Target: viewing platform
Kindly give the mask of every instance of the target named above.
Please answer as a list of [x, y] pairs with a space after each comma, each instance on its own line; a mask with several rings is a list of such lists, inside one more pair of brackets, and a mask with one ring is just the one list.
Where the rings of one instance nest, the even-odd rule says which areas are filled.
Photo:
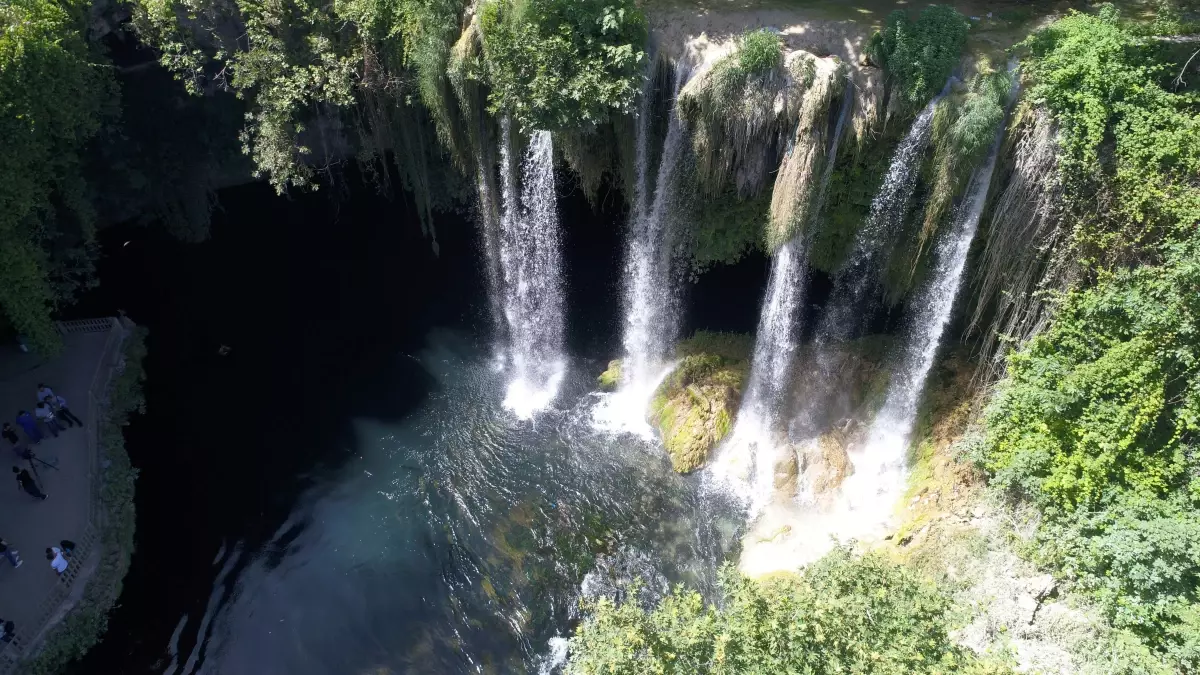
[[[0, 492], [0, 535], [12, 550], [18, 550], [23, 564], [18, 568], [0, 558], [0, 617], [16, 624], [12, 642], [0, 642], [0, 675], [19, 672], [21, 661], [34, 654], [54, 626], [82, 601], [87, 582], [101, 565], [100, 533], [105, 524], [101, 492], [103, 472], [107, 465], [100, 454], [99, 434], [111, 384], [124, 367], [123, 346], [135, 327], [128, 319], [107, 318], [58, 323], [63, 342], [62, 354], [47, 360], [9, 345], [0, 349], [0, 420], [12, 423], [25, 443], [27, 439], [15, 420], [18, 410], [35, 411], [38, 383], [44, 383], [65, 399], [70, 410], [84, 422], [83, 427], [66, 428], [57, 438], [48, 435], [32, 448], [38, 457], [54, 467], [21, 459], [6, 440], [2, 444], [8, 466], [2, 467], [11, 484]], [[66, 572], [58, 576], [45, 556], [45, 548], [58, 545], [62, 539], [77, 543]], [[19, 488], [11, 469], [13, 465], [34, 472], [47, 500], [38, 500]]]

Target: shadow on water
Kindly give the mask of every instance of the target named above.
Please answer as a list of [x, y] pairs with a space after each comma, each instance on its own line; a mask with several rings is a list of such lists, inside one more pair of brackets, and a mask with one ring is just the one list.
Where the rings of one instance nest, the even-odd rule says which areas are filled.
[[[440, 217], [441, 258], [422, 239], [411, 206], [360, 187], [339, 203], [320, 193], [280, 199], [265, 184], [223, 190], [210, 242], [181, 244], [156, 227], [118, 226], [102, 233], [101, 285], [71, 311], [78, 316], [108, 315], [119, 309], [150, 330], [146, 393], [149, 414], [136, 418], [127, 431], [127, 446], [139, 474], [137, 552], [105, 640], [82, 664], [79, 672], [141, 672], [158, 668], [177, 616], [203, 616], [212, 585], [233, 552], [233, 541], [245, 558], [273, 539], [279, 524], [287, 519], [297, 496], [354, 455], [360, 443], [350, 419], [400, 420], [423, 401], [434, 382], [411, 356], [433, 324], [476, 328], [480, 285], [473, 263], [475, 242], [471, 226], [458, 216]], [[203, 638], [191, 624], [173, 638], [181, 648]], [[286, 548], [287, 537], [273, 544]]]

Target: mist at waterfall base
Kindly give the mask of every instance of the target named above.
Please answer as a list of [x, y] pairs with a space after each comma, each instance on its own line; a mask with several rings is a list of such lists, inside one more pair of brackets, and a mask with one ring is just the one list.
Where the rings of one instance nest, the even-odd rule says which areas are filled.
[[[651, 590], [681, 580], [711, 591], [714, 570], [736, 544], [742, 513], [701, 490], [699, 477], [677, 476], [660, 448], [627, 435], [597, 433], [590, 422], [595, 377], [620, 349], [619, 266], [625, 217], [619, 194], [607, 193], [597, 214], [560, 174], [568, 369], [554, 405], [527, 423], [502, 407], [507, 378], [492, 368], [488, 313], [475, 226], [459, 216], [441, 215], [437, 222], [440, 257], [422, 240], [412, 206], [352, 181], [338, 200], [328, 190], [284, 200], [262, 185], [225, 190], [210, 242], [182, 245], [155, 228], [121, 226], [102, 233], [101, 285], [73, 311], [80, 317], [125, 312], [150, 330], [145, 415], [136, 415], [126, 433], [128, 450], [138, 470], [136, 554], [104, 640], [72, 669], [79, 673], [415, 673], [538, 672], [558, 655], [575, 622], [580, 594], [603, 592], [636, 575], [648, 578]], [[758, 255], [709, 273], [690, 289], [683, 329], [753, 330], [763, 285], [767, 261]]]

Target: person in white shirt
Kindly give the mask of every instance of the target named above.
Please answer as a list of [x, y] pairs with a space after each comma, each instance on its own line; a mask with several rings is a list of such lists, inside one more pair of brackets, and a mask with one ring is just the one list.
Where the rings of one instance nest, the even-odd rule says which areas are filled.
[[38, 404], [35, 410], [35, 416], [39, 422], [41, 422], [53, 437], [57, 437], [59, 432], [64, 430], [59, 424], [50, 406], [43, 402]]
[[82, 428], [83, 422], [68, 409], [66, 399], [61, 396], [48, 396], [44, 401], [53, 411], [57, 418], [69, 426], [79, 425]]
[[39, 402], [44, 401], [47, 396], [54, 398], [55, 394], [51, 388], [44, 384], [40, 383], [38, 384], [37, 399]]
[[51, 567], [60, 575], [64, 573], [68, 567], [68, 562], [63, 555], [63, 551], [58, 547], [51, 547], [46, 549], [46, 559], [51, 561]]

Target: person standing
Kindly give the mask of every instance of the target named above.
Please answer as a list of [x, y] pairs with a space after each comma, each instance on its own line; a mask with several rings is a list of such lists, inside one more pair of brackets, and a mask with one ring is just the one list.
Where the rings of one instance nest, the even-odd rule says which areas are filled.
[[29, 472], [18, 467], [14, 466], [12, 470], [16, 477], [19, 488], [34, 497], [43, 500], [47, 499], [48, 495], [41, 491], [37, 484], [29, 473]]
[[4, 422], [0, 431], [0, 435], [2, 435], [5, 440], [11, 444], [14, 451], [20, 452], [20, 438], [15, 429], [10, 423]]
[[16, 418], [16, 422], [25, 432], [31, 443], [36, 444], [42, 440], [43, 435], [37, 427], [36, 423], [32, 415], [28, 411], [20, 410]]
[[68, 409], [66, 399], [58, 394], [53, 397], [49, 396], [44, 399], [45, 403], [51, 408], [57, 417], [67, 424], [72, 426], [77, 425], [83, 428], [83, 422]]
[[49, 387], [42, 383], [38, 383], [37, 400], [40, 401], [44, 401], [47, 396], [55, 397], [54, 391]]
[[10, 548], [8, 542], [1, 538], [0, 539], [0, 554], [7, 558], [12, 565], [16, 568], [21, 566], [23, 562], [19, 557], [19, 551]]
[[51, 547], [46, 549], [46, 557], [50, 562], [52, 567], [60, 576], [65, 572], [68, 567], [69, 563], [63, 555], [63, 551], [58, 547]]
[[53, 437], [57, 438], [59, 432], [64, 430], [59, 424], [52, 410], [46, 403], [43, 402], [38, 404], [35, 410], [35, 416], [45, 427], [49, 431]]

